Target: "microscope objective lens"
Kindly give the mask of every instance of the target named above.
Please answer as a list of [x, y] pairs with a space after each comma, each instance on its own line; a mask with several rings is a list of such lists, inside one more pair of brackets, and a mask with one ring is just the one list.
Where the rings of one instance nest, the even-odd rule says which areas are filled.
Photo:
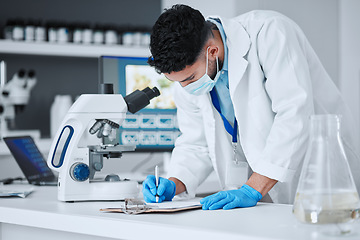
[[90, 134], [94, 134], [102, 127], [104, 123], [103, 124], [103, 120], [99, 121], [98, 119], [97, 122], [95, 122], [93, 126], [89, 129]]

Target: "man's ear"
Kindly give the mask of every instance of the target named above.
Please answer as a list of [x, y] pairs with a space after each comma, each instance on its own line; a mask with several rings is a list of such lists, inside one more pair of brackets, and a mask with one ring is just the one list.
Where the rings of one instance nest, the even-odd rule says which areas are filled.
[[214, 45], [211, 45], [209, 51], [209, 60], [215, 60], [217, 56], [218, 58], [219, 56], [219, 50], [218, 46]]

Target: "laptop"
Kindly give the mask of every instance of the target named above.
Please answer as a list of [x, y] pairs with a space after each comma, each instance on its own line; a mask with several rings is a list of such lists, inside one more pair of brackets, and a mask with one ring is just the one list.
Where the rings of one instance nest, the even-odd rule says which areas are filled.
[[34, 185], [38, 185], [57, 186], [57, 178], [48, 166], [46, 161], [36, 145], [32, 137], [30, 136], [18, 136], [14, 137], [4, 137], [4, 140], [9, 149], [22, 171], [29, 183]]

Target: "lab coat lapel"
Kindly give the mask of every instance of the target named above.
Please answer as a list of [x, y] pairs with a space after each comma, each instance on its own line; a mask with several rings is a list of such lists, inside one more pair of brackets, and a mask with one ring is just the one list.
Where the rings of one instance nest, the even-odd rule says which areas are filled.
[[234, 97], [234, 93], [238, 86], [245, 72], [248, 65], [248, 61], [244, 58], [247, 54], [251, 46], [251, 42], [248, 34], [241, 23], [231, 19], [227, 20], [221, 20], [223, 24], [224, 30], [227, 37], [227, 42], [226, 42], [228, 49], [228, 71], [229, 83], [230, 95]]
[[[220, 185], [223, 186], [225, 181], [221, 181], [224, 177], [225, 169], [224, 170], [225, 165], [223, 162], [223, 158], [218, 156], [222, 156], [221, 144], [218, 142], [224, 140], [216, 134], [216, 128], [218, 120], [216, 114], [218, 114], [216, 110], [213, 106], [211, 99], [210, 94], [207, 94], [202, 97], [199, 105], [203, 112], [204, 122], [206, 128], [206, 132], [209, 155], [213, 165], [214, 169], [219, 177], [220, 181]], [[221, 122], [222, 124], [222, 119]]]
[[206, 134], [208, 138], [208, 146], [210, 157], [212, 161], [214, 165], [215, 154], [215, 150], [214, 152], [215, 146], [215, 125], [214, 108], [213, 108], [211, 99], [210, 94], [206, 94], [201, 98], [200, 105], [201, 110], [202, 108], [203, 114], [204, 122], [206, 130]]
[[226, 171], [226, 159], [228, 159], [227, 154], [224, 150], [224, 146], [225, 142], [224, 136], [225, 128], [223, 132], [218, 128], [223, 128], [223, 121], [221, 117], [213, 105], [211, 99], [210, 94], [205, 94], [199, 102], [199, 107], [203, 110], [204, 124], [206, 129], [206, 133], [209, 155], [213, 165], [213, 167], [219, 179], [220, 186], [223, 188], [225, 185], [225, 180], [224, 182]]

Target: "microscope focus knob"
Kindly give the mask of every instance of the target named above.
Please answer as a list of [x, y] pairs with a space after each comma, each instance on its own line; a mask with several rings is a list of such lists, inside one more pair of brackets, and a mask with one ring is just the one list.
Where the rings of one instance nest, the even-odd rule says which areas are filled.
[[89, 166], [83, 163], [74, 163], [70, 169], [70, 174], [73, 180], [78, 181], [84, 181], [88, 179], [90, 174]]
[[103, 164], [99, 162], [97, 162], [93, 164], [93, 166], [96, 171], [100, 171], [103, 167]]

